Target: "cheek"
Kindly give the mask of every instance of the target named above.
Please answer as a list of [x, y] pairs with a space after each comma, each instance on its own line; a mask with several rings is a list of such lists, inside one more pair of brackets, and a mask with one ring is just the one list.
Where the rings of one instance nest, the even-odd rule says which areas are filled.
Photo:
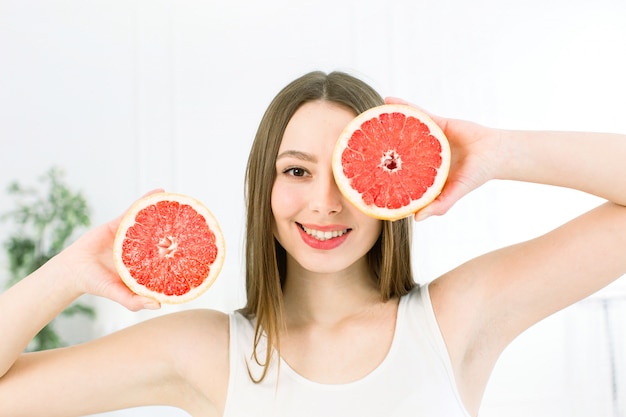
[[383, 222], [380, 220], [371, 218], [361, 213], [360, 215], [362, 216], [360, 220], [361, 224], [363, 224], [366, 229], [370, 231], [369, 236], [370, 234], [371, 244], [373, 245], [381, 234]]
[[271, 207], [274, 218], [275, 221], [293, 214], [294, 207], [297, 203], [297, 194], [293, 192], [290, 192], [289, 187], [286, 187], [285, 184], [281, 184], [280, 181], [276, 181], [272, 187], [271, 198]]
[[285, 184], [281, 184], [279, 180], [273, 184], [270, 201], [272, 213], [272, 227], [273, 235], [284, 248], [286, 242], [283, 240], [288, 238], [290, 229], [295, 216], [298, 212], [298, 194]]

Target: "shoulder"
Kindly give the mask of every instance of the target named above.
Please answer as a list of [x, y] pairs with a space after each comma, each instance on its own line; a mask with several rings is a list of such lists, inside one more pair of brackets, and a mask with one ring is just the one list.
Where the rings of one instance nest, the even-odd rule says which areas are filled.
[[203, 393], [211, 403], [218, 405], [223, 403], [227, 390], [229, 370], [229, 315], [218, 311], [206, 309], [192, 309], [168, 314], [152, 319], [145, 323], [148, 331], [153, 334], [154, 340], [164, 345], [182, 377], [195, 391]]
[[169, 321], [177, 326], [183, 331], [189, 331], [202, 330], [205, 332], [219, 332], [228, 331], [229, 323], [229, 315], [220, 311], [209, 309], [190, 309], [164, 315], [160, 318], [164, 321]]
[[170, 344], [173, 351], [182, 361], [191, 360], [195, 363], [190, 364], [192, 369], [200, 365], [199, 359], [213, 366], [212, 362], [222, 363], [220, 359], [227, 358], [229, 346], [229, 315], [218, 311], [206, 309], [193, 309], [164, 315], [154, 320], [155, 330], [161, 333], [161, 338], [165, 343]]
[[191, 340], [195, 340], [198, 344], [208, 342], [212, 344], [228, 343], [229, 323], [229, 315], [215, 310], [205, 309], [193, 309], [183, 311], [165, 314], [149, 320], [141, 324], [148, 331], [157, 332], [153, 335], [165, 337], [173, 343], [177, 342], [188, 345]]

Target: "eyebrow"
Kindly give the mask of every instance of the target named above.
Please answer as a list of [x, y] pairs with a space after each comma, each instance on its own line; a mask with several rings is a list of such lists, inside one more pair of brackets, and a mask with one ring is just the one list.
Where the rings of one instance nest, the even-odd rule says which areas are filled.
[[277, 156], [276, 160], [278, 160], [282, 158], [291, 157], [305, 161], [312, 162], [317, 162], [317, 158], [315, 156], [305, 152], [294, 150], [288, 150], [281, 153]]

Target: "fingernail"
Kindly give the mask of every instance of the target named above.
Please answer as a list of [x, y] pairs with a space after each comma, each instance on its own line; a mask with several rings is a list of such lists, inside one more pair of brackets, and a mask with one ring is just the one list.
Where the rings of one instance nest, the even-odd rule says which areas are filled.
[[150, 301], [146, 301], [143, 305], [144, 309], [153, 310], [155, 310], [160, 309], [161, 305], [157, 301], [151, 300]]

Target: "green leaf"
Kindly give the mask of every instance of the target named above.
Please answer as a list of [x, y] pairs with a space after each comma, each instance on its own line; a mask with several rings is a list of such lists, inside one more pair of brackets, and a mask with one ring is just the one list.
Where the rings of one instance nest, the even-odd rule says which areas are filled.
[[62, 313], [62, 315], [70, 317], [78, 314], [80, 315], [84, 315], [90, 318], [95, 318], [96, 313], [94, 308], [80, 303], [75, 303], [66, 308]]
[[[40, 186], [25, 186], [15, 181], [8, 184], [7, 192], [14, 200], [14, 208], [0, 216], [0, 221], [7, 222], [12, 230], [2, 244], [7, 251], [10, 277], [8, 284], [12, 285], [39, 268], [51, 258], [63, 250], [80, 231], [90, 225], [90, 210], [86, 200], [82, 193], [73, 190], [65, 183], [63, 171], [58, 167], [51, 167], [39, 180]], [[63, 341], [53, 328], [53, 321], [36, 335], [31, 344], [33, 350], [39, 350], [62, 346]], [[90, 318], [95, 317], [95, 310], [83, 304], [75, 303], [67, 308], [62, 314], [67, 316], [84, 315]]]

